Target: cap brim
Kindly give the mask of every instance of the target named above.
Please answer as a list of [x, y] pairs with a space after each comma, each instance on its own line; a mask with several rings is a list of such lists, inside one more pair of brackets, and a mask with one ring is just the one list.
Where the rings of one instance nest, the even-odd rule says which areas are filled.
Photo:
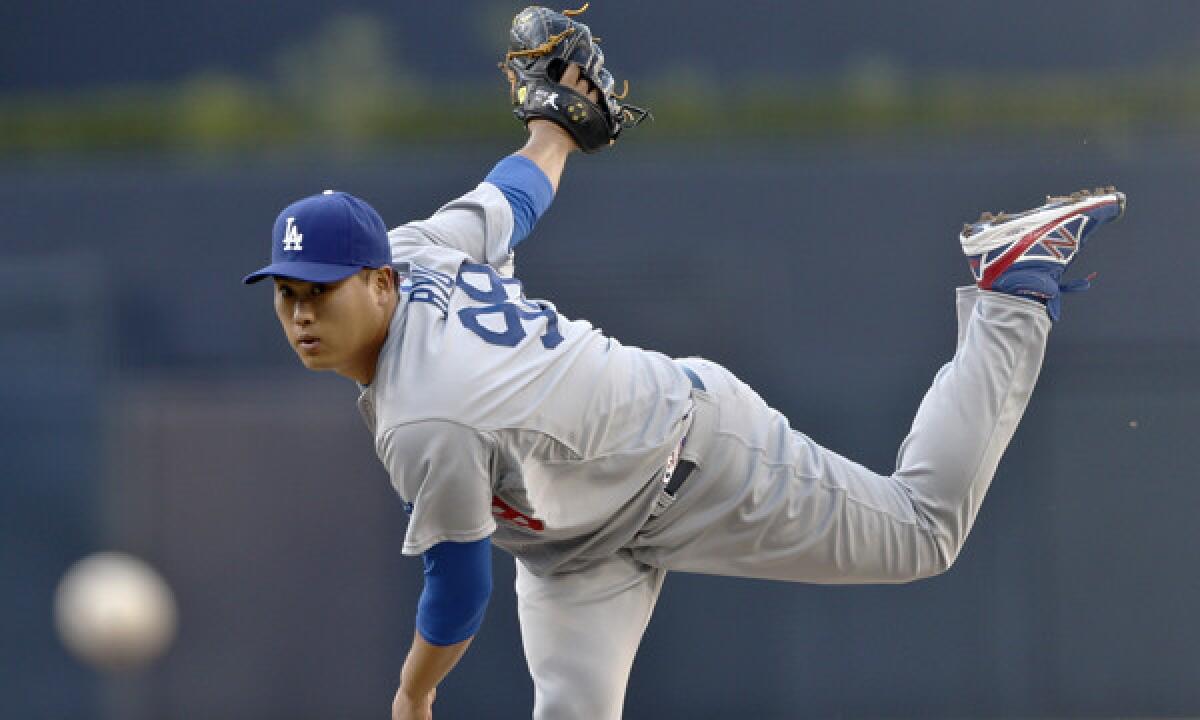
[[323, 283], [337, 282], [351, 276], [363, 269], [359, 266], [306, 262], [292, 262], [284, 261], [269, 265], [243, 278], [244, 284], [251, 284], [268, 277], [281, 277], [301, 281]]

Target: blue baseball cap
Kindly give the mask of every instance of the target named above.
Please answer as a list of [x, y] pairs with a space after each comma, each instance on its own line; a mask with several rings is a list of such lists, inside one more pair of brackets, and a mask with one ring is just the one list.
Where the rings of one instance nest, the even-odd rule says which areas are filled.
[[328, 191], [302, 199], [290, 205], [281, 212], [275, 221], [272, 234], [271, 264], [245, 277], [242, 282], [249, 284], [267, 277], [282, 277], [301, 281], [325, 283], [340, 281], [366, 268], [384, 267], [391, 263], [391, 254], [386, 228], [379, 214], [366, 202], [347, 193]]

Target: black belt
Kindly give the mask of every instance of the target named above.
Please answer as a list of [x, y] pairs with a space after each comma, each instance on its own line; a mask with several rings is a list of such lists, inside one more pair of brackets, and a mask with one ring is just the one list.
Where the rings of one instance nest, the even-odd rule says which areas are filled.
[[[688, 477], [696, 467], [695, 463], [681, 458], [677, 463], [671, 476], [667, 481], [664, 487], [664, 492], [668, 495], [674, 497]], [[687, 376], [694, 388], [701, 391], [706, 391], [706, 387], [698, 375], [690, 368], [680, 362], [679, 366]], [[686, 439], [686, 435], [681, 442], [681, 448]]]
[[693, 462], [681, 459], [678, 462], [670, 479], [664, 488], [664, 492], [668, 495], [674, 497], [687, 478], [696, 466]]

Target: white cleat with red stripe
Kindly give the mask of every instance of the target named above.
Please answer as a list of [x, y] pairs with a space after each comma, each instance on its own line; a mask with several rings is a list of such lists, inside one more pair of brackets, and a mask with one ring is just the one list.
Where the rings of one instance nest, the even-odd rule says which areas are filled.
[[1050, 315], [1055, 320], [1059, 318], [1061, 292], [1084, 289], [1090, 284], [1087, 280], [1067, 285], [1060, 284], [1061, 276], [1091, 233], [1101, 225], [1119, 219], [1125, 211], [1126, 196], [1112, 187], [1074, 193], [1063, 197], [1048, 197], [1045, 205], [1015, 215], [983, 213], [979, 220], [964, 226], [960, 240], [977, 284], [982, 289], [1003, 292], [1040, 301], [1045, 304]]

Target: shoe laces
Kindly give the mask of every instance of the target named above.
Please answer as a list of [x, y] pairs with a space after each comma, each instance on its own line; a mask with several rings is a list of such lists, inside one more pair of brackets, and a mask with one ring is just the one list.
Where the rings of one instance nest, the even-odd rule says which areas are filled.
[[1094, 272], [1083, 278], [1060, 284], [1058, 289], [1064, 293], [1069, 293], [1082, 292], [1091, 288], [1093, 283], [1098, 276], [1098, 273]]

